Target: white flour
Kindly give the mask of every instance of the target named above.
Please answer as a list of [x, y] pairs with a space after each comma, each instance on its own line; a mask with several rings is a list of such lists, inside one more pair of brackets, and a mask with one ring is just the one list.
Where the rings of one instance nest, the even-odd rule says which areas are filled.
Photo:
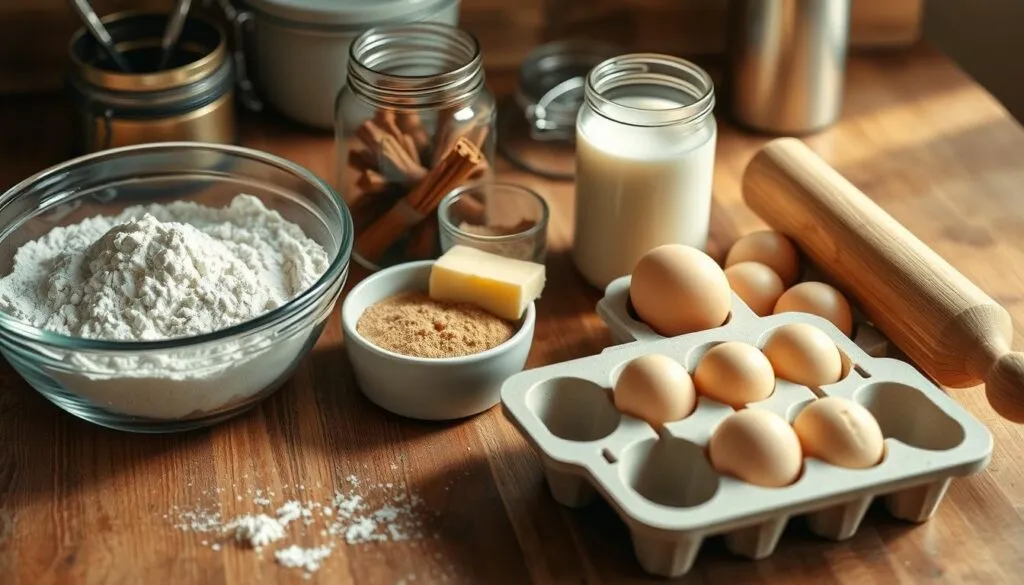
[[244, 543], [257, 550], [286, 536], [284, 526], [279, 520], [264, 514], [246, 515], [237, 517], [223, 528], [227, 531], [233, 533], [236, 541]]
[[332, 549], [329, 545], [325, 545], [311, 548], [302, 548], [296, 545], [292, 545], [286, 548], [275, 551], [275, 557], [278, 563], [286, 567], [293, 568], [300, 567], [304, 569], [307, 575], [317, 571], [320, 567], [323, 560], [330, 556]]
[[[250, 195], [237, 195], [226, 208], [211, 208], [188, 202], [132, 207], [113, 217], [97, 216], [70, 226], [55, 228], [40, 239], [24, 244], [15, 254], [13, 272], [0, 280], [0, 310], [40, 328], [67, 335], [108, 340], [157, 340], [208, 333], [247, 321], [285, 303], [313, 284], [325, 271], [329, 262], [327, 252], [300, 229]], [[92, 356], [77, 352], [64, 357], [89, 376], [52, 370], [53, 377], [78, 395], [119, 413], [160, 418], [176, 418], [213, 410], [253, 395], [275, 382], [303, 348], [307, 336], [300, 333], [286, 339], [251, 339], [206, 347], [135, 357]], [[244, 348], [247, 360], [238, 361]]]
[[[293, 486], [292, 498], [275, 505], [273, 490], [251, 487], [225, 500], [231, 508], [232, 502], [248, 502], [247, 496], [253, 495], [252, 503], [266, 511], [254, 511], [245, 503], [240, 506], [248, 509], [224, 522], [221, 515], [229, 515], [220, 502], [223, 488], [216, 488], [202, 493], [217, 500], [207, 505], [182, 507], [174, 506], [166, 516], [179, 531], [203, 533], [202, 545], [220, 551], [223, 539], [215, 538], [217, 534], [237, 542], [244, 548], [258, 550], [281, 541], [274, 553], [275, 560], [283, 566], [303, 569], [307, 575], [317, 571], [337, 545], [362, 545], [418, 541], [431, 537], [423, 522], [434, 514], [425, 506], [424, 500], [404, 483], [363, 483], [353, 474], [347, 478], [349, 489], [334, 491], [333, 496], [309, 494], [304, 485]], [[300, 536], [306, 545], [313, 540], [314, 546], [304, 548], [289, 541]], [[293, 498], [299, 494], [308, 494], [306, 501]]]

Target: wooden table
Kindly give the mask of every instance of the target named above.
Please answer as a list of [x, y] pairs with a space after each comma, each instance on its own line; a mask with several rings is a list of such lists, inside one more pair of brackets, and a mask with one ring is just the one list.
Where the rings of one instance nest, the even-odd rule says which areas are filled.
[[[536, 456], [497, 408], [469, 420], [448, 424], [425, 424], [399, 419], [371, 405], [356, 389], [344, 354], [338, 318], [334, 315], [315, 349], [281, 391], [253, 411], [212, 429], [172, 436], [136, 436], [103, 429], [64, 414], [28, 387], [5, 363], [0, 375], [0, 583], [304, 583], [302, 570], [278, 567], [268, 549], [261, 556], [228, 543], [213, 551], [211, 535], [175, 529], [182, 510], [220, 505], [223, 518], [254, 510], [254, 489], [274, 491], [274, 505], [294, 496], [323, 501], [358, 477], [358, 492], [371, 499], [389, 483], [422, 496], [426, 539], [338, 546], [309, 582], [378, 585], [441, 583], [651, 583], [635, 562], [625, 528], [605, 505], [575, 512], [559, 507], [548, 494]], [[807, 142], [856, 184], [1010, 310], [1017, 323], [1017, 346], [1024, 342], [1024, 132], [989, 95], [943, 57], [925, 48], [904, 54], [853, 57], [850, 66], [843, 122]], [[1024, 428], [1001, 421], [977, 389], [957, 391], [956, 397], [991, 428], [996, 440], [993, 460], [986, 472], [954, 482], [936, 517], [921, 526], [898, 522], [874, 507], [855, 537], [839, 545], [814, 538], [799, 521], [792, 521], [773, 557], [756, 563], [731, 557], [717, 538], [707, 542], [685, 583], [1021, 583], [1024, 566], [1024, 469], [1016, 455], [1024, 448]], [[571, 265], [572, 186], [547, 182], [503, 168], [506, 177], [535, 186], [552, 206], [547, 292], [538, 305], [539, 317], [529, 367], [595, 354], [610, 343], [607, 331], [592, 310], [599, 294], [581, 281]], [[0, 187], [60, 160], [66, 127], [59, 99], [0, 101]], [[746, 162], [765, 140], [721, 122], [712, 229], [714, 252], [760, 223], [740, 200], [739, 181]], [[333, 139], [272, 120], [247, 125], [244, 143], [291, 159], [330, 179], [333, 173]], [[307, 530], [293, 526], [288, 542], [310, 545], [322, 542], [319, 520]], [[508, 77], [493, 82], [507, 89]]]

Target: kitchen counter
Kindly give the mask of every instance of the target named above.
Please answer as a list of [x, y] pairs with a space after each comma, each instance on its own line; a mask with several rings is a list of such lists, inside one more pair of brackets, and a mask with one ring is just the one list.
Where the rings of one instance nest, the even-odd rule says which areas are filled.
[[[96, 583], [317, 583], [377, 585], [661, 582], [643, 574], [633, 556], [626, 528], [605, 504], [573, 511], [558, 506], [548, 493], [537, 458], [498, 408], [457, 423], [431, 424], [403, 420], [374, 407], [357, 390], [344, 353], [340, 323], [334, 315], [313, 351], [282, 390], [248, 413], [211, 429], [170, 436], [141, 436], [106, 430], [65, 414], [29, 388], [5, 361], [0, 367], [0, 583]], [[830, 130], [805, 140], [831, 164], [1009, 310], [1015, 319], [1016, 347], [1024, 347], [1024, 131], [992, 97], [944, 57], [925, 47], [903, 53], [853, 56], [850, 63], [843, 120]], [[1024, 569], [1024, 427], [1004, 422], [988, 407], [981, 389], [956, 390], [954, 396], [990, 428], [996, 441], [992, 463], [984, 473], [954, 481], [936, 516], [920, 526], [897, 521], [875, 504], [854, 538], [837, 544], [813, 537], [799, 518], [791, 522], [772, 557], [755, 563], [730, 556], [719, 538], [707, 541], [685, 583], [1019, 583]], [[329, 501], [336, 490], [359, 493], [369, 500], [389, 489], [420, 496], [421, 539], [337, 546], [319, 571], [304, 579], [303, 571], [276, 565], [270, 548], [259, 555], [228, 542], [214, 548], [212, 534], [176, 529], [188, 512], [220, 510], [223, 519], [258, 509], [253, 502], [272, 493], [273, 509], [287, 499]], [[568, 254], [572, 233], [572, 186], [518, 173], [502, 162], [501, 175], [537, 188], [551, 203], [547, 290], [540, 302], [530, 368], [598, 353], [611, 342], [593, 308], [600, 295], [577, 276]], [[62, 159], [68, 145], [66, 107], [61, 99], [0, 99], [0, 188]], [[740, 198], [740, 179], [747, 161], [768, 138], [744, 133], [720, 119], [711, 251], [719, 255], [734, 238], [762, 225]], [[244, 116], [243, 144], [287, 157], [330, 180], [334, 165], [332, 135], [300, 130], [272, 116]], [[291, 525], [289, 542], [311, 547], [323, 541], [319, 511], [312, 526]], [[491, 76], [498, 91], [510, 89], [510, 76]], [[365, 274], [353, 267], [349, 287]]]

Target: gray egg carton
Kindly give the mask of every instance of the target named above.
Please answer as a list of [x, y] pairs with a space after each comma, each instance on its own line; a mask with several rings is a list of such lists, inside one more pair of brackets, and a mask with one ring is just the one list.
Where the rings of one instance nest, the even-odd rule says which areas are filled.
[[[828, 321], [804, 313], [788, 313], [760, 318], [736, 298], [729, 321], [718, 328], [671, 338], [645, 339], [622, 345], [598, 355], [526, 371], [510, 377], [500, 390], [504, 411], [540, 455], [550, 491], [558, 502], [569, 507], [583, 507], [599, 495], [616, 511], [630, 531], [635, 553], [644, 571], [660, 576], [678, 577], [689, 571], [705, 538], [721, 534], [731, 552], [754, 560], [771, 555], [789, 518], [806, 515], [811, 531], [825, 538], [839, 540], [853, 536], [874, 497], [882, 496], [893, 517], [919, 523], [931, 517], [953, 478], [983, 470], [991, 457], [992, 439], [988, 429], [909, 364], [898, 360], [872, 357]], [[636, 357], [657, 352], [675, 358], [692, 373], [705, 350], [723, 341], [743, 341], [761, 348], [773, 328], [793, 322], [811, 323], [829, 334], [844, 355], [844, 378], [837, 383], [814, 389], [779, 379], [770, 398], [746, 406], [773, 411], [790, 421], [809, 402], [820, 396], [842, 396], [859, 402], [873, 413], [885, 436], [885, 457], [878, 466], [861, 470], [839, 468], [812, 458], [805, 459], [802, 475], [794, 484], [783, 488], [761, 488], [715, 472], [706, 455], [706, 446], [716, 425], [734, 410], [702, 396], [691, 416], [656, 429], [641, 420], [619, 413], [612, 402], [612, 387], [623, 366]]]
[[[632, 307], [629, 295], [631, 276], [624, 276], [613, 281], [606, 288], [604, 297], [597, 303], [596, 312], [609, 328], [614, 344], [623, 344], [638, 341], [654, 341], [666, 338], [651, 329], [647, 324], [639, 320]], [[891, 347], [887, 338], [855, 310], [853, 341], [871, 357], [886, 357], [890, 352]], [[742, 311], [751, 312], [737, 296], [733, 293], [733, 311]]]

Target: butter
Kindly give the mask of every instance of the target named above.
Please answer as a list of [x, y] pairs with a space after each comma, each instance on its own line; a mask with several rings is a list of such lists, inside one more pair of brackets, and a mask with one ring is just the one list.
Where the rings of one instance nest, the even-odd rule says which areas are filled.
[[429, 296], [435, 300], [446, 302], [466, 302], [474, 304], [501, 318], [514, 321], [520, 319], [530, 303], [541, 295], [545, 282], [545, 265], [496, 255], [466, 246], [456, 245], [451, 248], [434, 263], [429, 280]]

